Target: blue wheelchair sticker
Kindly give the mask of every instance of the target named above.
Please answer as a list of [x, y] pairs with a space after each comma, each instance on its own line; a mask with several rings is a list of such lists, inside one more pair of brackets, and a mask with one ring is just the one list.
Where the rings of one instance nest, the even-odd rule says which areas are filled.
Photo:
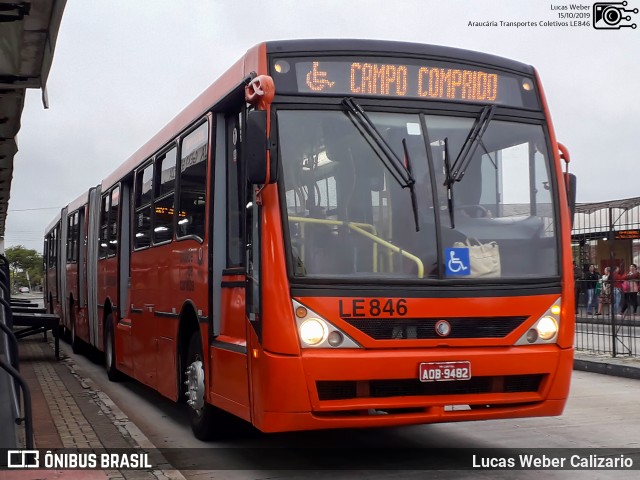
[[462, 276], [471, 274], [469, 251], [469, 248], [445, 248], [445, 274], [448, 276]]

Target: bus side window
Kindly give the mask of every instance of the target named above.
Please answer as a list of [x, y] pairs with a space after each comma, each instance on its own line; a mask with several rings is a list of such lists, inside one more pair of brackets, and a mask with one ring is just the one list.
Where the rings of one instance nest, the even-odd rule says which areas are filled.
[[49, 236], [49, 240], [48, 244], [49, 248], [48, 263], [49, 268], [54, 269], [56, 268], [56, 227], [51, 232]]
[[135, 203], [134, 232], [134, 249], [149, 247], [151, 243], [151, 207], [153, 176], [153, 164], [149, 163], [143, 170], [136, 172]]
[[73, 263], [73, 241], [74, 237], [73, 234], [73, 215], [69, 215], [67, 221], [67, 237], [66, 254], [67, 252], [66, 261], [68, 263]]
[[108, 217], [110, 206], [110, 196], [111, 195], [107, 194], [102, 197], [101, 208], [101, 216], [99, 236], [99, 258], [106, 258], [108, 253]]
[[111, 193], [111, 203], [109, 217], [109, 224], [108, 229], [109, 233], [108, 244], [108, 255], [111, 256], [116, 255], [117, 251], [118, 237], [118, 218], [119, 194], [120, 190], [119, 187], [115, 187]]
[[244, 204], [243, 200], [245, 190], [240, 183], [243, 178], [241, 170], [242, 165], [241, 159], [240, 124], [241, 115], [230, 115], [226, 117], [226, 125], [227, 145], [226, 157], [227, 171], [226, 175], [227, 187], [227, 229], [227, 261], [226, 265], [228, 268], [240, 266], [244, 263], [245, 250], [244, 245], [244, 231], [243, 216]]
[[68, 216], [67, 235], [67, 263], [76, 263], [78, 259], [79, 237], [79, 214], [76, 210], [76, 212]]
[[153, 240], [154, 244], [172, 240], [173, 234], [174, 198], [175, 174], [176, 168], [177, 148], [174, 147], [164, 154], [157, 157], [156, 162], [156, 170], [154, 209], [154, 219]]
[[195, 236], [204, 240], [205, 232], [206, 192], [208, 141], [208, 123], [206, 122], [183, 138], [181, 153], [179, 183], [179, 199], [177, 208], [179, 209], [178, 232], [178, 237]]

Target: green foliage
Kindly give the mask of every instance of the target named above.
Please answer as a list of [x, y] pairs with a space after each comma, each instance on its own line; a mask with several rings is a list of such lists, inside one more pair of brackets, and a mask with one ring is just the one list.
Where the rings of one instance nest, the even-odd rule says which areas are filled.
[[20, 286], [29, 286], [27, 279], [26, 272], [28, 272], [29, 278], [32, 286], [42, 284], [43, 278], [43, 258], [35, 249], [28, 249], [21, 245], [9, 247], [5, 251], [5, 256], [7, 257], [12, 273], [14, 288]]

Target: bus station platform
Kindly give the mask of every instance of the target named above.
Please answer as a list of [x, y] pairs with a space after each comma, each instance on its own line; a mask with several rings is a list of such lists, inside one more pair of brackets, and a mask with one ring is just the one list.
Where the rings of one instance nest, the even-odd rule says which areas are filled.
[[576, 352], [574, 359], [574, 370], [590, 372], [640, 380], [640, 359], [636, 358], [622, 357], [613, 358], [609, 355], [604, 355], [589, 354], [580, 352]]
[[[112, 451], [116, 449], [147, 451], [156, 449], [152, 443], [107, 396], [96, 387], [90, 379], [82, 378], [76, 370], [72, 359], [61, 352], [60, 359], [56, 361], [54, 341], [51, 337], [47, 340], [41, 335], [21, 339], [19, 345], [20, 369], [30, 387], [32, 404], [34, 440], [34, 449], [67, 449], [71, 451]], [[24, 480], [37, 478], [41, 480], [76, 479], [101, 480], [105, 479], [122, 480], [164, 479], [181, 480], [185, 478], [168, 464], [154, 465], [152, 469], [92, 470], [53, 469], [5, 470], [0, 471], [1, 480]], [[22, 437], [25, 429], [18, 427]], [[24, 438], [19, 442], [24, 446]], [[43, 465], [41, 453], [40, 465]]]

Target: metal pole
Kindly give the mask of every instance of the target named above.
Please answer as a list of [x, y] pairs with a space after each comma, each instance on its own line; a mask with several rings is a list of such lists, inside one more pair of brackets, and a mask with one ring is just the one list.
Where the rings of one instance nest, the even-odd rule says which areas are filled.
[[[22, 389], [23, 395], [23, 405], [24, 417], [19, 417], [15, 419], [17, 425], [24, 423], [25, 427], [25, 440], [27, 449], [33, 449], [33, 423], [31, 399], [30, 391], [27, 383], [17, 370], [0, 359], [0, 367], [12, 376]], [[18, 407], [18, 416], [20, 411]]]
[[609, 290], [611, 293], [610, 312], [611, 316], [611, 346], [612, 356], [615, 358], [617, 354], [617, 335], [616, 312], [616, 301], [615, 282], [613, 277], [614, 275], [614, 256], [613, 243], [615, 239], [613, 228], [613, 214], [612, 207], [608, 207], [609, 219], [609, 229], [608, 236], [610, 260], [610, 265], [611, 269], [608, 281], [610, 284]]

